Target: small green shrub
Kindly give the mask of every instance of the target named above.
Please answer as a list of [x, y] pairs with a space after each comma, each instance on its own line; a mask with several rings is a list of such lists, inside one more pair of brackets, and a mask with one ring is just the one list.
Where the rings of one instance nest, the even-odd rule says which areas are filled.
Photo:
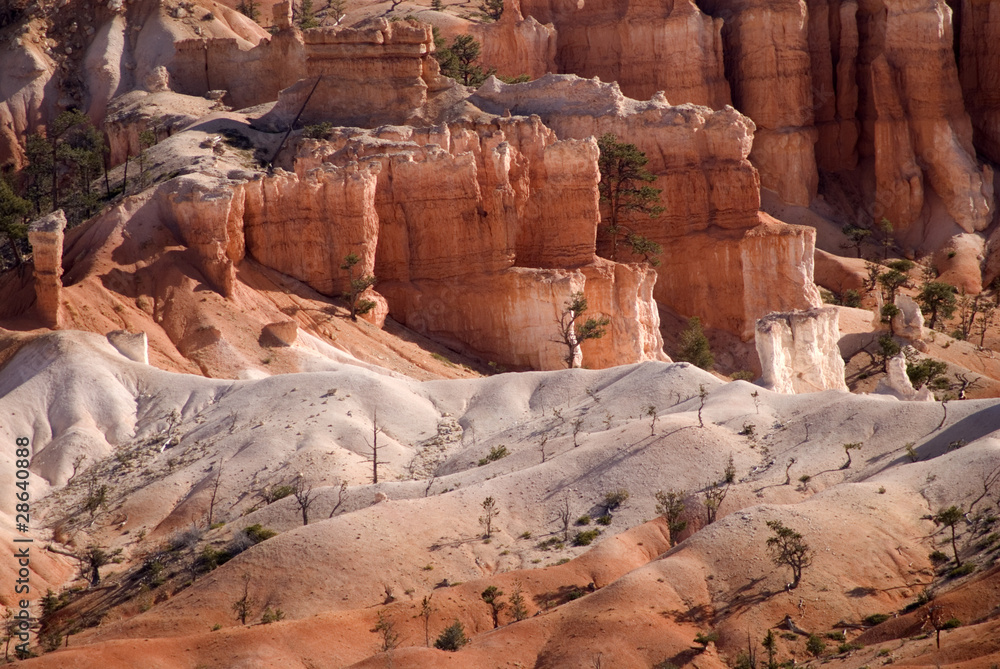
[[625, 489], [619, 489], [609, 492], [604, 495], [603, 505], [608, 512], [616, 510], [624, 504], [630, 497], [630, 493]]
[[976, 564], [967, 563], [959, 567], [957, 567], [951, 570], [948, 575], [951, 578], [956, 578], [968, 575], [976, 571]]
[[944, 553], [940, 551], [936, 550], [929, 554], [929, 557], [931, 561], [936, 564], [942, 564], [948, 562], [950, 558]]
[[478, 466], [483, 466], [501, 459], [508, 456], [510, 453], [504, 444], [493, 447], [486, 456], [478, 461]]
[[585, 526], [590, 524], [592, 518], [587, 514], [585, 514], [576, 519], [575, 524], [578, 526]]
[[612, 516], [609, 514], [604, 514], [596, 519], [596, 521], [599, 525], [606, 526], [611, 525], [612, 521]]
[[718, 632], [713, 631], [708, 633], [702, 632], [697, 633], [694, 639], [694, 642], [704, 647], [711, 643], [718, 641], [719, 637]]
[[303, 137], [313, 139], [326, 139], [329, 135], [333, 127], [332, 123], [328, 122], [322, 122], [318, 124], [306, 126], [303, 130]]
[[278, 535], [277, 532], [265, 527], [258, 523], [244, 528], [243, 531], [254, 543], [259, 543]]
[[821, 637], [814, 634], [808, 637], [806, 644], [806, 650], [812, 655], [817, 657], [824, 652], [826, 648], [826, 644]]
[[268, 605], [263, 613], [261, 620], [262, 624], [269, 624], [274, 622], [283, 620], [286, 614], [280, 608], [273, 610]]
[[941, 628], [944, 630], [957, 628], [961, 626], [962, 624], [960, 620], [956, 618], [950, 618], [949, 620], [945, 621]]
[[848, 289], [841, 295], [841, 302], [843, 306], [857, 308], [861, 306], [861, 296], [857, 290], [853, 289]]
[[872, 626], [876, 626], [889, 619], [889, 617], [887, 614], [877, 613], [864, 617], [863, 622], [867, 625]]
[[453, 624], [443, 630], [437, 639], [434, 644], [435, 648], [446, 651], [457, 651], [468, 642], [462, 625], [457, 619]]
[[595, 529], [584, 531], [577, 533], [573, 540], [573, 546], [586, 546], [591, 544], [600, 534], [600, 530]]

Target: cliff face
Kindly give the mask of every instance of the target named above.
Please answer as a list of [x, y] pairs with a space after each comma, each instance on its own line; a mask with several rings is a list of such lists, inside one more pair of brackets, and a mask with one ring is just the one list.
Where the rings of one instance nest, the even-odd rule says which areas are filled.
[[[535, 114], [561, 138], [582, 138], [612, 133], [623, 141], [635, 144], [650, 159], [646, 167], [654, 175], [666, 211], [652, 219], [636, 218], [628, 223], [636, 232], [660, 244], [664, 250], [654, 291], [656, 300], [682, 314], [700, 317], [707, 326], [728, 330], [747, 340], [753, 337], [754, 321], [773, 310], [804, 309], [821, 304], [812, 279], [812, 259], [816, 233], [812, 229], [785, 225], [768, 217], [761, 219], [758, 174], [748, 160], [753, 139], [753, 122], [731, 108], [717, 111], [691, 105], [671, 106], [660, 96], [644, 103], [624, 97], [617, 85], [554, 74], [531, 83], [511, 86], [490, 79], [469, 101], [488, 111], [507, 109], [516, 114]], [[599, 240], [598, 249], [603, 255], [610, 255], [608, 240]], [[619, 256], [628, 255], [619, 247]]]
[[858, 73], [863, 130], [860, 145], [861, 156], [874, 158], [876, 186], [873, 212], [876, 220], [886, 215], [903, 234], [920, 218], [929, 190], [940, 197], [950, 217], [966, 232], [983, 231], [993, 218], [992, 170], [977, 166], [970, 118], [964, 107], [953, 48], [954, 40], [950, 9], [943, 0], [881, 2], [864, 0], [859, 3], [858, 22], [861, 38]]
[[556, 63], [560, 72], [618, 82], [628, 96], [640, 99], [648, 98], [658, 91], [665, 91], [672, 103], [688, 102], [719, 108], [730, 102], [730, 95], [723, 68], [721, 22], [703, 14], [691, 0], [670, 0], [666, 2], [598, 0], [582, 3], [565, 0], [520, 0], [523, 13], [555, 26], [557, 38]]
[[959, 0], [950, 4], [961, 19], [957, 28], [959, 35], [958, 45], [960, 78], [965, 101], [973, 123], [975, 147], [994, 162], [1000, 162], [1000, 78], [997, 74], [1000, 70], [1000, 4], [992, 0]]
[[303, 142], [294, 163], [300, 176], [322, 164], [375, 163], [377, 180], [373, 201], [379, 224], [374, 270], [393, 317], [417, 331], [503, 364], [548, 369], [564, 367], [565, 348], [555, 342], [556, 324], [573, 292], [582, 291], [588, 296], [589, 314], [613, 314], [607, 336], [583, 344], [583, 364], [594, 368], [663, 357], [658, 312], [652, 296], [656, 275], [643, 265], [614, 263], [595, 257], [595, 239], [599, 219], [597, 149], [594, 139], [561, 141], [537, 118], [515, 116], [484, 121], [466, 120], [426, 129], [394, 127], [369, 132], [345, 129], [329, 142]]
[[505, 0], [503, 12], [498, 22], [468, 25], [469, 31], [482, 45], [480, 60], [488, 67], [494, 67], [499, 75], [515, 77], [524, 74], [534, 78], [556, 71], [557, 35], [553, 24], [543, 24], [530, 15], [526, 19], [522, 14], [519, 0]]
[[761, 186], [774, 191], [786, 203], [808, 207], [818, 193], [819, 171], [839, 172], [857, 186], [859, 196], [846, 217], [877, 221], [888, 217], [903, 247], [932, 252], [952, 230], [983, 231], [995, 215], [992, 169], [977, 162], [976, 150], [993, 159], [1000, 157], [1000, 117], [994, 110], [1000, 97], [1000, 79], [995, 78], [997, 9], [995, 0], [862, 0], [706, 0], [659, 3], [594, 1], [583, 4], [556, 0], [524, 0], [523, 13], [554, 24], [558, 43], [556, 61], [560, 71], [617, 81], [627, 95], [645, 98], [662, 89], [672, 104], [691, 102], [721, 109], [729, 100], [756, 125], [750, 161], [759, 170]]
[[775, 191], [787, 203], [808, 206], [817, 193], [818, 179], [814, 149], [816, 138], [813, 108], [812, 67], [809, 49], [809, 26], [808, 13], [804, 0], [705, 0], [701, 4], [704, 9], [724, 21], [722, 33], [725, 46], [726, 71], [731, 84], [734, 105], [752, 119], [757, 127], [750, 159], [760, 172], [761, 186]]

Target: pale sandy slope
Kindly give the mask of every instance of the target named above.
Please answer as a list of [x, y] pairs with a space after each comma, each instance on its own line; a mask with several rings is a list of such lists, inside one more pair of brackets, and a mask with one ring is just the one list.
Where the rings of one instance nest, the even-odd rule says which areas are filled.
[[[382, 608], [398, 624], [404, 647], [393, 653], [393, 666], [588, 666], [600, 652], [618, 667], [647, 667], [668, 657], [679, 666], [723, 666], [714, 648], [701, 655], [690, 650], [697, 630], [716, 629], [722, 658], [733, 659], [750, 629], [756, 637], [791, 614], [802, 629], [821, 632], [876, 612], [892, 612], [911, 600], [934, 575], [927, 556], [941, 536], [926, 515], [976, 496], [980, 475], [1000, 462], [1000, 407], [993, 401], [953, 402], [945, 407], [835, 392], [797, 396], [774, 395], [743, 382], [725, 384], [692, 366], [649, 363], [607, 370], [512, 374], [474, 380], [418, 382], [351, 366], [331, 371], [231, 382], [170, 373], [126, 360], [97, 335], [66, 331], [40, 338], [15, 355], [0, 372], [1, 439], [34, 434], [36, 492], [49, 491], [40, 507], [61, 541], [123, 548], [127, 563], [105, 568], [106, 584], [191, 524], [205, 526], [215, 468], [224, 463], [215, 517], [228, 523], [204, 536], [221, 547], [234, 531], [256, 522], [281, 532], [184, 588], [181, 575], [142, 607], [135, 601], [113, 604], [113, 590], [103, 590], [70, 607], [69, 616], [105, 602], [105, 622], [73, 636], [71, 646], [26, 665], [60, 667], [132, 667], [141, 654], [145, 666], [308, 667], [387, 666], [376, 650], [375, 616]], [[691, 528], [671, 551], [662, 521], [653, 521], [656, 489], [700, 490], [719, 480], [731, 455], [737, 474], [716, 523], [702, 529], [704, 514], [692, 497]], [[579, 546], [543, 551], [536, 544], [560, 531], [555, 513], [568, 499], [572, 516], [599, 515], [602, 495], [618, 488], [631, 493], [592, 551]], [[764, 547], [773, 518], [803, 533], [816, 555], [798, 590], [785, 592], [789, 570], [773, 566]], [[518, 580], [525, 592], [531, 619], [495, 631], [479, 594], [490, 583], [509, 593]], [[426, 649], [417, 604], [433, 593], [432, 638], [454, 619], [461, 619], [475, 641], [458, 655]], [[287, 482], [300, 472], [319, 492], [306, 528], [291, 497], [250, 512], [265, 485]], [[251, 575], [258, 619], [265, 603], [286, 611], [287, 621], [239, 629], [231, 611], [245, 573]], [[112, 504], [93, 521], [79, 509], [89, 475], [111, 486]], [[367, 456], [375, 410], [381, 427], [379, 485], [371, 485]], [[499, 502], [498, 530], [487, 544], [478, 521], [487, 495]], [[803, 641], [781, 640], [783, 656], [805, 657]], [[511, 455], [481, 467], [476, 462], [501, 444]], [[340, 481], [349, 483], [344, 504], [328, 519]], [[847, 470], [842, 444], [863, 442]], [[81, 473], [66, 487], [77, 454], [88, 455]], [[14, 468], [8, 457], [0, 484], [8, 490]], [[708, 393], [700, 428], [697, 413], [701, 385]], [[644, 409], [658, 408], [654, 435]], [[922, 461], [913, 463], [904, 450], [910, 441]], [[565, 604], [573, 588], [589, 594]], [[573, 447], [573, 424], [582, 421]]]

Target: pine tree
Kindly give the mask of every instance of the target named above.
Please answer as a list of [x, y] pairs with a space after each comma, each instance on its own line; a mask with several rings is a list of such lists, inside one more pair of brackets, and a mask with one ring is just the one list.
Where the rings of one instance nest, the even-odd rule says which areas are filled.
[[627, 223], [637, 216], [655, 217], [664, 210], [660, 200], [661, 190], [648, 185], [656, 178], [644, 168], [649, 159], [633, 144], [620, 142], [614, 134], [608, 133], [601, 136], [597, 142], [600, 150], [599, 165], [601, 177], [599, 184], [600, 201], [607, 204], [608, 213], [600, 230], [608, 237], [611, 247], [609, 258], [616, 261], [619, 241], [623, 239], [633, 254], [642, 256], [645, 261], [655, 266], [660, 263], [654, 258], [663, 251], [660, 245], [635, 232]]
[[711, 351], [709, 341], [702, 329], [699, 317], [691, 317], [688, 323], [688, 328], [680, 335], [680, 350], [677, 356], [678, 361], [688, 362], [709, 371], [714, 365], [714, 357]]

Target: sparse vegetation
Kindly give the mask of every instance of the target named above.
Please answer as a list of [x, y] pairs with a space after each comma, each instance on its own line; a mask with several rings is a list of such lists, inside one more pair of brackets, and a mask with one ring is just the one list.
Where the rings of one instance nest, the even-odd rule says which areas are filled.
[[494, 519], [501, 513], [494, 498], [491, 496], [483, 500], [481, 506], [483, 510], [483, 514], [479, 519], [479, 523], [485, 528], [485, 538], [488, 539], [492, 536]]
[[583, 531], [577, 533], [573, 540], [573, 546], [586, 546], [591, 544], [601, 533], [599, 529], [594, 529]]
[[684, 501], [687, 495], [686, 491], [679, 491], [669, 490], [665, 491], [657, 491], [655, 497], [657, 502], [656, 507], [657, 514], [663, 516], [667, 522], [670, 535], [670, 547], [676, 546], [678, 534], [687, 528], [687, 521], [680, 519], [686, 508]]
[[484, 466], [508, 456], [510, 453], [505, 445], [493, 446], [486, 456], [478, 461], [478, 466]]

